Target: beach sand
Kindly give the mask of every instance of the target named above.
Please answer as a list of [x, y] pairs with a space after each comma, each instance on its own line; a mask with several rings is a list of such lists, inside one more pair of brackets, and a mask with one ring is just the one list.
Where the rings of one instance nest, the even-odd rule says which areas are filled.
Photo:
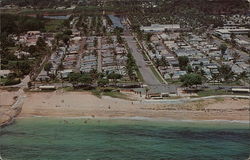
[[11, 104], [12, 106], [15, 102], [18, 95], [18, 92], [17, 91], [13, 91], [1, 90], [0, 88], [0, 125], [3, 124], [7, 123], [5, 122], [10, 122], [12, 119], [16, 114], [17, 113], [16, 110], [11, 109]]
[[229, 98], [223, 99], [212, 99], [186, 103], [184, 104], [142, 104], [138, 101], [136, 102], [108, 97], [102, 97], [101, 99], [88, 92], [68, 92], [56, 91], [54, 92], [26, 92], [27, 96], [24, 103], [20, 117], [44, 116], [53, 117], [114, 117], [112, 118], [121, 117], [141, 117], [158, 118], [182, 120], [240, 120], [245, 121], [249, 120], [249, 99], [233, 99]]

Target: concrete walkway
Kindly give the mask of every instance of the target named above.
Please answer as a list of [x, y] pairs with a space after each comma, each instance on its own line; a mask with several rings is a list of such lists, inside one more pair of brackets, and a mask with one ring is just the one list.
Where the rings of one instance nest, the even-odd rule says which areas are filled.
[[168, 99], [154, 100], [145, 100], [139, 103], [144, 104], [181, 104], [183, 103], [196, 101], [208, 99], [221, 98], [239, 98], [250, 99], [250, 96], [236, 95], [218, 95], [214, 96], [210, 96], [204, 97], [193, 98], [187, 97], [189, 98], [172, 99]]

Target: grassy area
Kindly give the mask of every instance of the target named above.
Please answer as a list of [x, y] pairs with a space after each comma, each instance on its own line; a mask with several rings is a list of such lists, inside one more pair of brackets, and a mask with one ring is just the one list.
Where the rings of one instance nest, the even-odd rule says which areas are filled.
[[93, 89], [95, 90], [91, 90], [91, 93], [95, 96], [99, 98], [103, 97], [102, 96], [102, 91], [99, 89]]
[[156, 77], [161, 83], [165, 83], [162, 78], [151, 64], [150, 69], [151, 69], [153, 73]]
[[50, 20], [46, 23], [45, 28], [46, 32], [58, 32], [62, 27], [64, 20]]
[[223, 85], [234, 86], [239, 86], [243, 84], [239, 81], [235, 81], [233, 82], [226, 82], [222, 83]]
[[[103, 96], [109, 96], [113, 98], [117, 98], [129, 100], [128, 96], [118, 91], [111, 91], [111, 87], [110, 89], [108, 88], [96, 88], [91, 90], [79, 89], [75, 89], [72, 87], [67, 87], [63, 88], [65, 90], [63, 91], [68, 91], [68, 92], [72, 91], [81, 92], [88, 91], [92, 93], [92, 95], [97, 96], [95, 97], [101, 98]], [[107, 90], [109, 91], [105, 91], [105, 89]]]
[[80, 92], [91, 91], [93, 90], [90, 90], [82, 88], [66, 87], [63, 88], [64, 91], [73, 92]]
[[7, 80], [7, 78], [0, 78], [0, 84], [5, 84]]
[[15, 91], [17, 91], [21, 88], [17, 87], [4, 87], [0, 89], [3, 90], [10, 92]]
[[183, 83], [179, 80], [176, 80], [172, 79], [171, 81], [171, 79], [167, 79], [167, 81], [170, 85], [171, 84], [181, 85]]
[[145, 52], [143, 50], [142, 54], [144, 59], [148, 61], [149, 60], [148, 57], [147, 57]]
[[129, 99], [128, 96], [120, 92], [112, 91], [110, 92], [103, 92], [102, 96], [103, 95], [105, 96], [109, 96], [113, 98], [117, 98], [124, 99], [128, 100]]
[[141, 82], [145, 82], [144, 81], [143, 77], [140, 71], [138, 70], [140, 69], [136, 69], [136, 73], [138, 78]]
[[171, 97], [165, 97], [162, 99], [179, 99], [184, 97], [178, 96], [173, 96]]
[[201, 91], [196, 94], [200, 97], [210, 96], [219, 95], [228, 95], [232, 94], [232, 93], [224, 91], [225, 90], [203, 90], [205, 91]]

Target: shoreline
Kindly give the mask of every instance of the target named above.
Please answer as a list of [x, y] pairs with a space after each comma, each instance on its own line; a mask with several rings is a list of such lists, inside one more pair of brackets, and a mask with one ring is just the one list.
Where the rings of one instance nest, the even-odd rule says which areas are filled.
[[[226, 98], [217, 97], [212, 99], [208, 98], [199, 99], [194, 101], [192, 99], [188, 99], [182, 104], [159, 103], [157, 99], [155, 104], [151, 103], [155, 100], [151, 100], [147, 104], [147, 100], [139, 101], [133, 101], [115, 98], [107, 97], [98, 98], [89, 92], [64, 92], [56, 91], [54, 92], [22, 92], [22, 95], [19, 95], [18, 99], [10, 108], [14, 114], [10, 115], [8, 121], [1, 121], [0, 127], [2, 127], [11, 124], [15, 119], [32, 117], [71, 118], [116, 119], [152, 120], [183, 121], [205, 121], [209, 122], [216, 121], [240, 122], [245, 123], [249, 123], [249, 99], [233, 98], [230, 97]], [[136, 95], [128, 95], [132, 97]], [[2, 115], [6, 114], [7, 113], [2, 113]], [[12, 107], [17, 106], [19, 107]]]
[[62, 116], [64, 117], [48, 116], [32, 116], [28, 117], [16, 117], [15, 119], [41, 118], [58, 119], [79, 119], [96, 120], [123, 120], [146, 121], [163, 122], [174, 122], [197, 123], [206, 123], [210, 122], [215, 123], [231, 123], [246, 124], [250, 124], [250, 121], [248, 120], [230, 120], [222, 119], [204, 120], [184, 119], [174, 119], [159, 117], [153, 117], [155, 118], [147, 117], [137, 117], [139, 116], [133, 117], [94, 117], [88, 116], [72, 117]]

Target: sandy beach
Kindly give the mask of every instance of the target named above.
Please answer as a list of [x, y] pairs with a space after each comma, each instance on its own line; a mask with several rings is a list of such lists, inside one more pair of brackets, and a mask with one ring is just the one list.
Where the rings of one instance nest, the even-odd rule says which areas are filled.
[[220, 99], [212, 99], [186, 103], [182, 104], [140, 104], [140, 101], [132, 101], [108, 97], [102, 97], [101, 99], [88, 92], [65, 92], [58, 91], [54, 92], [34, 92], [36, 93], [28, 92], [25, 94], [27, 95], [19, 117], [45, 116], [52, 117], [107, 117], [138, 117], [161, 118], [181, 120], [240, 120], [245, 121], [249, 120], [249, 99], [234, 99], [230, 98]]
[[[52, 92], [26, 92], [23, 104], [21, 108], [21, 113], [19, 114], [20, 110], [14, 109], [11, 107], [15, 102], [18, 95], [17, 91], [10, 91], [1, 90], [0, 99], [0, 124], [10, 122], [15, 116], [22, 117], [44, 116], [49, 117], [79, 117], [122, 118], [141, 117], [170, 119], [177, 120], [230, 120], [249, 121], [249, 99], [227, 98], [222, 98], [201, 100], [193, 102], [189, 102], [181, 104], [147, 104], [143, 103], [139, 100], [134, 100], [134, 101], [115, 98], [104, 96], [101, 98], [96, 97], [89, 92], [64, 92], [63, 90], [59, 90]], [[139, 95], [129, 94], [130, 98], [137, 99]]]
[[5, 124], [6, 124], [12, 121], [13, 117], [14, 117], [18, 114], [20, 110], [12, 109], [11, 107], [16, 101], [18, 96], [18, 92], [17, 91], [13, 91], [1, 90], [0, 88], [0, 125]]

